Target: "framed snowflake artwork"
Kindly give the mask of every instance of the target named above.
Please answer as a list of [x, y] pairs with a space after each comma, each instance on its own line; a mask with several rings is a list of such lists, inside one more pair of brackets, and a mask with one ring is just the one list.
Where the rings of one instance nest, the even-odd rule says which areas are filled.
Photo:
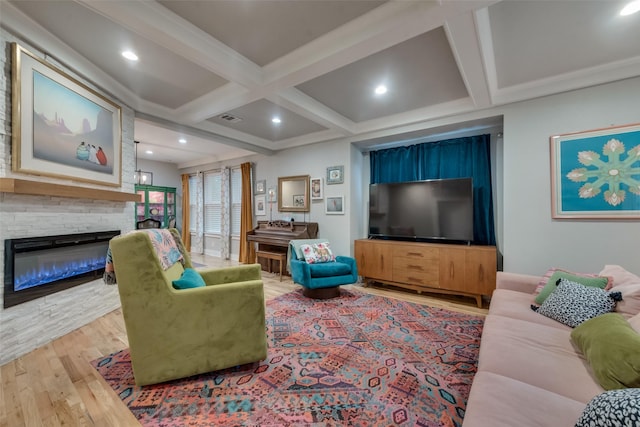
[[552, 209], [552, 218], [632, 219], [640, 218], [640, 124], [628, 125], [552, 136], [550, 140], [551, 160]]

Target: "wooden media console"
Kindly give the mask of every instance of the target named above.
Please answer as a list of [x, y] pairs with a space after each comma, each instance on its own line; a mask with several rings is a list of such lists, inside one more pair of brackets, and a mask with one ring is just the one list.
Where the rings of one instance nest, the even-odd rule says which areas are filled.
[[482, 295], [490, 296], [495, 288], [496, 284], [497, 256], [495, 246], [443, 244], [400, 241], [368, 239], [356, 240], [354, 250], [359, 273], [365, 283], [378, 282], [414, 290], [418, 292], [428, 292], [463, 295], [476, 298], [477, 307], [482, 307]]

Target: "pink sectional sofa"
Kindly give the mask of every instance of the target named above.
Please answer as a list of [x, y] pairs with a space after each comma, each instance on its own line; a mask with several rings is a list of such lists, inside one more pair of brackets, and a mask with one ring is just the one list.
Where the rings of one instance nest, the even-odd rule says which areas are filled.
[[[497, 287], [493, 294], [482, 337], [477, 374], [474, 378], [462, 427], [555, 427], [574, 426], [590, 400], [604, 391], [594, 377], [588, 362], [570, 340], [571, 328], [531, 310], [534, 291], [542, 277], [500, 272], [497, 277]], [[640, 278], [617, 265], [608, 265], [598, 274], [613, 277], [613, 289], [622, 292], [623, 301], [618, 303], [616, 310], [625, 316], [636, 331], [640, 331]]]

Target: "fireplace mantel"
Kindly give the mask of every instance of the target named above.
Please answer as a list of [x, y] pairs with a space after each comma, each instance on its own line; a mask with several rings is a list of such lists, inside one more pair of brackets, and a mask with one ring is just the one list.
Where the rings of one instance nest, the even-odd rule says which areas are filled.
[[140, 202], [140, 196], [136, 193], [128, 193], [117, 191], [90, 188], [68, 185], [55, 184], [38, 181], [9, 178], [0, 178], [0, 192], [9, 193], [33, 195], [52, 196], [98, 200], [127, 202], [129, 201]]

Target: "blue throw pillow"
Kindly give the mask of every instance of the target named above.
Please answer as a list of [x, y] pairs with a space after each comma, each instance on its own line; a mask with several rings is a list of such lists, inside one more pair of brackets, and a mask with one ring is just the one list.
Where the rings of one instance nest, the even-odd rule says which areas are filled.
[[180, 278], [180, 279], [172, 281], [173, 287], [177, 289], [184, 289], [202, 287], [207, 286], [200, 274], [195, 270], [191, 268], [186, 268]]

